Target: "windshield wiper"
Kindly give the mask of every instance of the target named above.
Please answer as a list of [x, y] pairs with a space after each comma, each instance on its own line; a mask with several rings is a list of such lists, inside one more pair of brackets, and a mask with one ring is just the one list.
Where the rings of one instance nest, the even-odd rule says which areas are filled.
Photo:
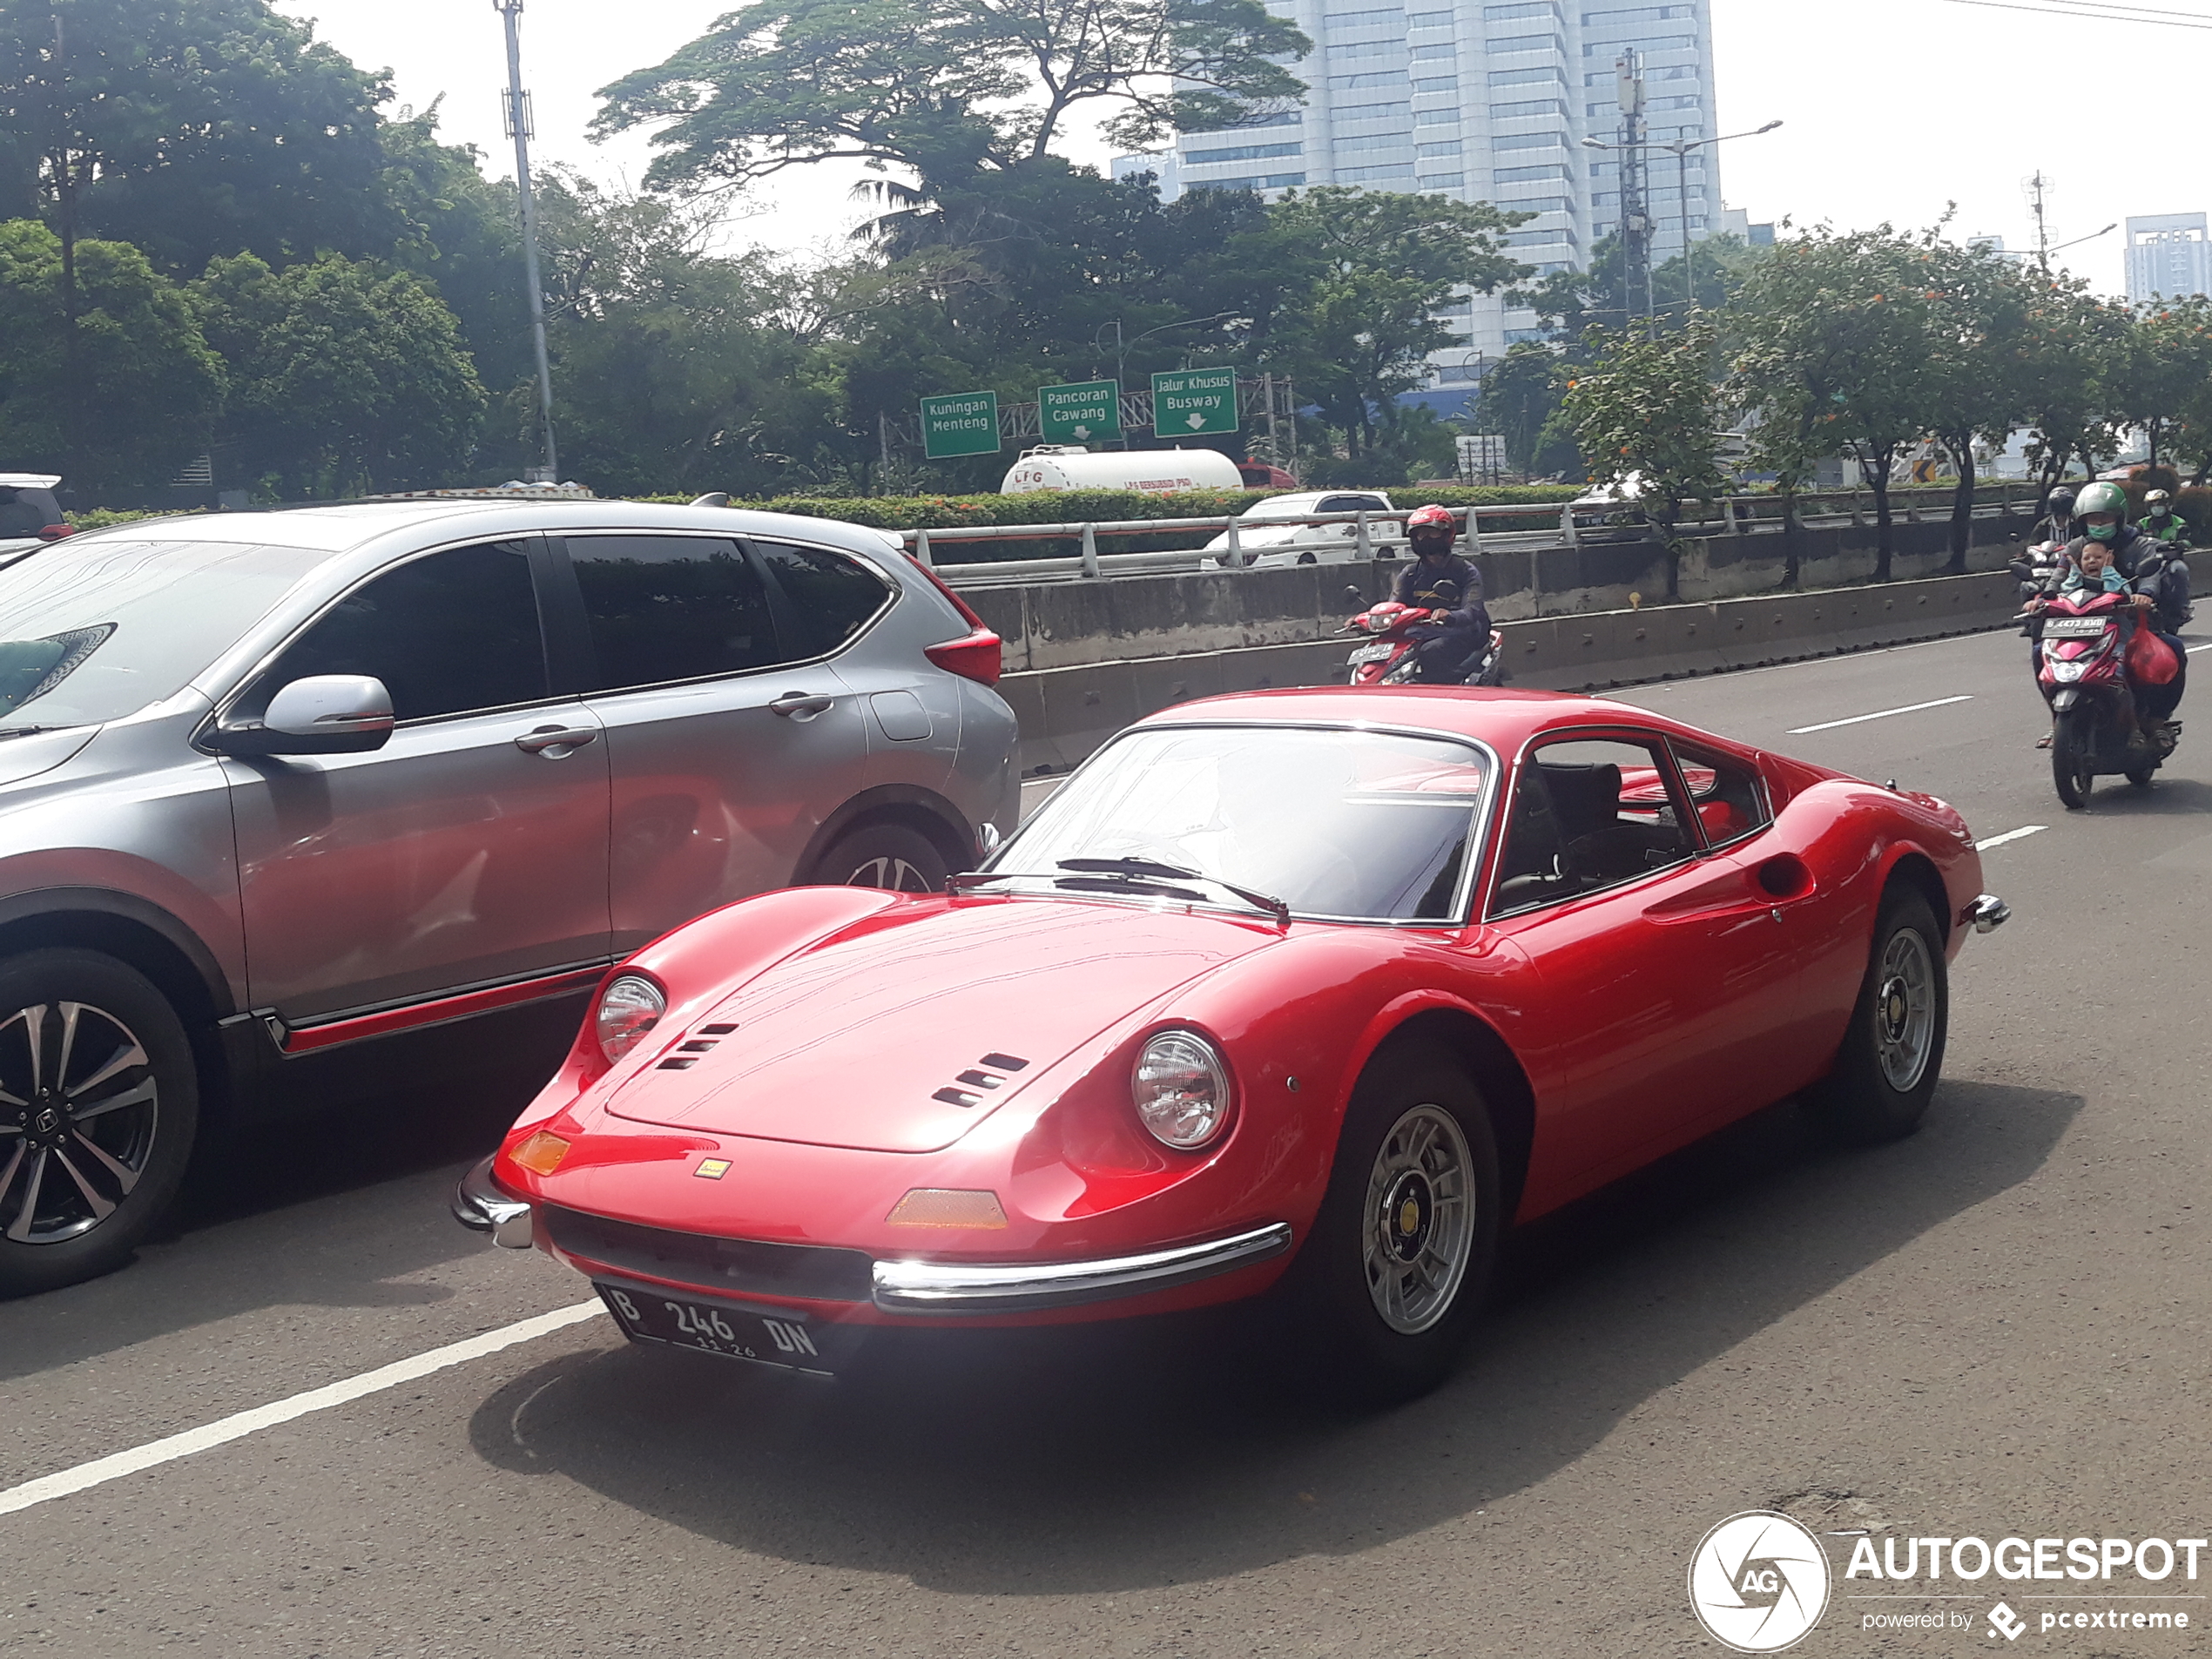
[[1273, 917], [1286, 929], [1291, 921], [1291, 912], [1285, 900], [1198, 871], [1140, 858], [1076, 858], [1057, 860], [1058, 869], [1089, 875], [1128, 878], [1153, 878], [1176, 881], [1204, 881], [1231, 894]]
[[60, 725], [28, 725], [26, 726], [0, 727], [0, 738], [37, 734], [68, 729]]

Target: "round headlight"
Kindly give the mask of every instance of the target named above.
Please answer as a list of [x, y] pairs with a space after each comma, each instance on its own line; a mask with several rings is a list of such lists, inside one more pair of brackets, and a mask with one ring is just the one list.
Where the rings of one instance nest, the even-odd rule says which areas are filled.
[[1230, 1106], [1229, 1076], [1225, 1061], [1211, 1043], [1196, 1032], [1172, 1029], [1155, 1035], [1143, 1046], [1132, 1076], [1133, 1100], [1138, 1115], [1149, 1132], [1167, 1146], [1190, 1150], [1204, 1145], [1216, 1138], [1226, 1121]]
[[665, 1008], [665, 995], [654, 982], [637, 975], [624, 974], [612, 981], [602, 994], [595, 1015], [595, 1034], [600, 1049], [610, 1063], [619, 1060], [655, 1027]]
[[2054, 679], [2061, 683], [2071, 683], [2078, 681], [2083, 678], [2087, 665], [2079, 661], [2062, 661], [2053, 664]]

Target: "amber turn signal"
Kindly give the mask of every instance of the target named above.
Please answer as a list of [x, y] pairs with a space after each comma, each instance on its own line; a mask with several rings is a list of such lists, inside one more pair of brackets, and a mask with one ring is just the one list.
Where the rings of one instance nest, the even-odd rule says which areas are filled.
[[570, 1142], [540, 1130], [516, 1146], [509, 1155], [511, 1161], [518, 1166], [541, 1177], [549, 1176], [556, 1170], [571, 1149]]
[[995, 1192], [988, 1190], [916, 1189], [909, 1190], [887, 1215], [888, 1224], [904, 1226], [956, 1227], [1005, 1230], [1008, 1222]]

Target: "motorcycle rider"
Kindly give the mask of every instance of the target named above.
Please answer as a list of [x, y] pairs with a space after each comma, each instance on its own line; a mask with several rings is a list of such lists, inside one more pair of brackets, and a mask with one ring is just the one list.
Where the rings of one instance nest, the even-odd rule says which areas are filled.
[[[2067, 545], [2060, 568], [2041, 597], [2030, 602], [2030, 610], [2040, 610], [2045, 599], [2083, 582], [2085, 550], [2098, 549], [2096, 579], [2104, 582], [2106, 563], [2133, 592], [2142, 625], [2151, 627], [2175, 654], [2180, 667], [2173, 680], [2164, 686], [2141, 685], [2136, 688], [2138, 708], [2146, 723], [2170, 727], [2186, 687], [2187, 653], [2177, 634], [2190, 615], [2188, 571], [2185, 559], [2170, 552], [2168, 544], [2127, 523], [2128, 497], [2116, 483], [2100, 482], [2085, 488], [2074, 506], [2080, 534]], [[2039, 631], [2031, 656], [2040, 679], [2042, 651]], [[2047, 736], [2037, 746], [2050, 746]]]
[[1406, 631], [1417, 641], [1418, 681], [1427, 684], [1463, 684], [1475, 669], [1489, 643], [1492, 624], [1484, 603], [1481, 577], [1475, 564], [1453, 552], [1458, 530], [1449, 509], [1432, 503], [1417, 509], [1407, 519], [1407, 536], [1415, 561], [1398, 574], [1392, 597], [1401, 605], [1430, 610], [1433, 618]]
[[2031, 531], [2029, 540], [2031, 543], [2054, 542], [2063, 544], [2072, 540], [2079, 531], [2074, 517], [2077, 503], [2075, 492], [2069, 486], [2060, 485], [2052, 490], [2046, 502], [2047, 515], [2038, 521]]
[[2190, 543], [2188, 523], [2175, 511], [2172, 496], [2165, 489], [2154, 489], [2145, 497], [2145, 509], [2140, 529], [2145, 534], [2173, 548], [2186, 550]]

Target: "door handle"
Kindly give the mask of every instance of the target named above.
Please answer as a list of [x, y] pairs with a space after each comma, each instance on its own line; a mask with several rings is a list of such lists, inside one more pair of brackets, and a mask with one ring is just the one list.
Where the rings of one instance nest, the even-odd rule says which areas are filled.
[[792, 691], [786, 693], [769, 703], [767, 706], [772, 711], [786, 718], [810, 718], [831, 708], [835, 701], [832, 696]]
[[[548, 726], [536, 729], [513, 739], [515, 745], [527, 753], [549, 754], [549, 758], [558, 759], [577, 748], [595, 741], [600, 734], [597, 728]], [[554, 750], [560, 750], [562, 754], [550, 754]]]

